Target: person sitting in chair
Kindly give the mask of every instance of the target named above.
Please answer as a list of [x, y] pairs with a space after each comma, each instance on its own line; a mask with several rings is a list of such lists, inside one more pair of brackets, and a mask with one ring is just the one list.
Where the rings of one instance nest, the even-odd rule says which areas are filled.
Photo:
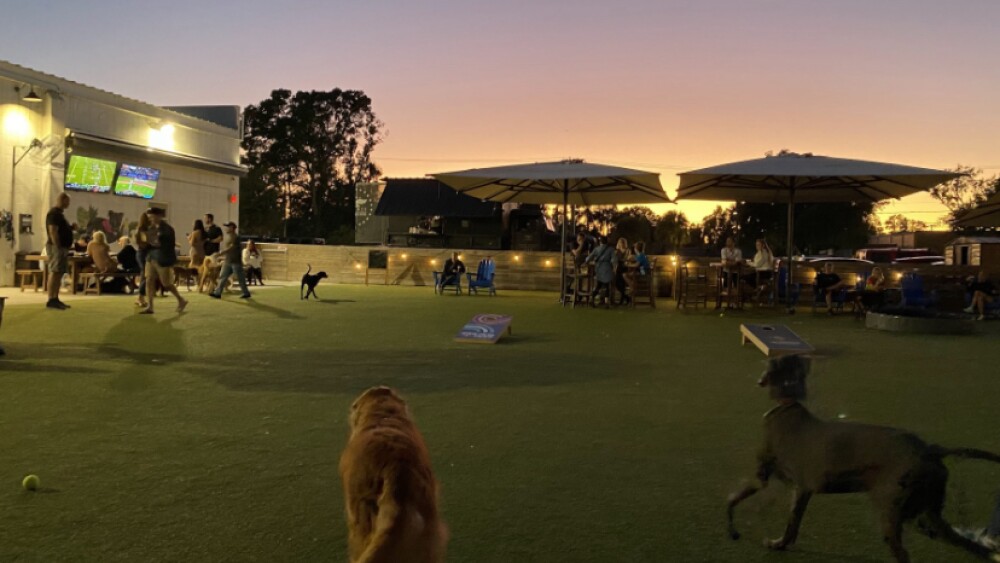
[[117, 269], [110, 255], [110, 247], [106, 241], [106, 236], [104, 232], [97, 231], [93, 235], [92, 239], [87, 245], [86, 252], [93, 262], [93, 268], [87, 268], [91, 271], [102, 274], [111, 273]]
[[996, 290], [992, 282], [989, 280], [985, 271], [981, 270], [975, 280], [970, 282], [968, 286], [968, 291], [972, 297], [970, 305], [963, 310], [967, 313], [973, 313], [978, 312], [977, 320], [984, 320], [986, 305], [993, 302], [995, 298]]
[[248, 285], [254, 285], [258, 284], [263, 286], [262, 271], [262, 257], [253, 240], [249, 240], [242, 254], [242, 260], [247, 273]]
[[859, 294], [858, 299], [860, 306], [858, 310], [859, 315], [870, 310], [876, 310], [882, 306], [884, 302], [884, 293], [886, 280], [884, 275], [879, 267], [874, 267], [870, 276], [866, 279], [863, 291]]
[[817, 296], [824, 295], [828, 314], [833, 315], [833, 295], [838, 291], [848, 285], [839, 275], [834, 272], [834, 264], [828, 261], [824, 266], [824, 271], [816, 274], [815, 281], [815, 288]]
[[744, 276], [745, 283], [754, 288], [754, 292], [758, 296], [767, 290], [768, 284], [773, 277], [774, 263], [774, 256], [765, 239], [760, 238], [755, 241], [756, 252], [751, 263], [752, 271]]
[[451, 257], [445, 262], [438, 288], [439, 292], [444, 286], [457, 284], [460, 276], [466, 272], [466, 268], [464, 264], [459, 258], [459, 252], [453, 252]]

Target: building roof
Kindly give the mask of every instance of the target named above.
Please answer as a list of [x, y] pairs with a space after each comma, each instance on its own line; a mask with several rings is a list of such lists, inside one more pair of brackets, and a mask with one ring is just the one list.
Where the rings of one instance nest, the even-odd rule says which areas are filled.
[[213, 131], [239, 138], [238, 128], [225, 126], [199, 116], [194, 115], [190, 108], [180, 111], [142, 101], [61, 77], [39, 71], [0, 59], [0, 78], [5, 78], [30, 84], [37, 87], [43, 87], [57, 95], [68, 94], [82, 98], [92, 99], [141, 113], [155, 115], [202, 130]]
[[948, 243], [947, 246], [966, 244], [1000, 244], [1000, 237], [994, 236], [964, 236], [955, 239]]
[[473, 218], [482, 217], [491, 217], [500, 213], [501, 205], [493, 202], [486, 202], [458, 193], [434, 179], [387, 179], [385, 188], [374, 215], [432, 216]]

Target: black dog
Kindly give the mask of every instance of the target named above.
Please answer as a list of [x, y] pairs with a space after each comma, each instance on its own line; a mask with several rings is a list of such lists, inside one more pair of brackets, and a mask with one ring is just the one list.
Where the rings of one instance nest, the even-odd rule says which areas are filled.
[[[309, 299], [310, 292], [318, 301], [319, 298], [315, 291], [315, 288], [318, 284], [320, 280], [328, 277], [325, 271], [321, 271], [316, 274], [311, 274], [311, 266], [310, 264], [307, 271], [302, 278], [300, 288], [300, 299]], [[308, 288], [304, 295], [303, 294], [303, 289], [305, 289]]]

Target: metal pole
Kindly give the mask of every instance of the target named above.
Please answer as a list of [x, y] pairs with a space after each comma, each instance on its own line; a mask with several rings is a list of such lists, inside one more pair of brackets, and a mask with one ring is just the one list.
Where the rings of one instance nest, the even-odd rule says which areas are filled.
[[566, 225], [569, 220], [568, 213], [568, 179], [564, 180], [563, 201], [563, 211], [562, 232], [560, 246], [560, 282], [561, 284], [559, 289], [561, 296], [560, 303], [565, 306], [566, 294], [566, 276], [565, 259], [566, 237]]
[[785, 293], [787, 309], [788, 313], [794, 314], [795, 310], [795, 305], [792, 299], [792, 281], [794, 273], [793, 250], [794, 215], [795, 197], [795, 183], [794, 178], [791, 181], [788, 205], [787, 246], [787, 254], [788, 262], [786, 268], [786, 289]]

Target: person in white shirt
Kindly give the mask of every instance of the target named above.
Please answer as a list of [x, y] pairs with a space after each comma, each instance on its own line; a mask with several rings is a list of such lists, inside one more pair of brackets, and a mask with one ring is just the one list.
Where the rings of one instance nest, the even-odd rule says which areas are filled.
[[262, 257], [253, 240], [249, 240], [242, 253], [242, 261], [247, 273], [248, 284], [251, 285], [258, 283], [263, 287], [262, 272]]
[[741, 250], [735, 245], [735, 241], [733, 237], [727, 237], [726, 244], [722, 249], [721, 254], [723, 277], [727, 285], [738, 282], [740, 267], [743, 262], [743, 258]]
[[773, 253], [764, 239], [760, 238], [755, 241], [756, 252], [751, 263], [752, 271], [744, 275], [744, 282], [755, 288], [755, 292], [759, 295], [762, 291], [766, 291], [773, 276], [774, 264], [774, 258]]

